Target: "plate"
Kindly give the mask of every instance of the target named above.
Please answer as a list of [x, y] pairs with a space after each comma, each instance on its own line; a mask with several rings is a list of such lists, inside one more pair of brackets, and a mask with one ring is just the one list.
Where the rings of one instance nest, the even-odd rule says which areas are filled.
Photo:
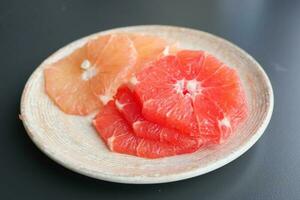
[[[270, 81], [260, 65], [248, 54], [240, 48], [221, 38], [202, 31], [179, 27], [155, 25], [147, 25], [145, 26], [134, 26], [114, 29], [97, 33], [78, 40], [62, 48], [46, 59], [33, 73], [26, 84], [22, 95], [21, 106], [21, 117], [27, 133], [38, 148], [55, 161], [69, 169], [87, 176], [107, 181], [138, 184], [172, 182], [197, 176], [207, 173], [223, 166], [237, 158], [247, 151], [261, 137], [271, 118], [273, 107], [273, 93]], [[68, 115], [59, 110], [44, 92], [44, 81], [43, 70], [46, 64], [52, 63], [69, 54], [75, 49], [83, 45], [90, 39], [101, 35], [121, 31], [142, 33], [156, 35], [172, 41], [178, 41], [180, 48], [199, 49], [207, 51], [238, 71], [247, 95], [250, 113], [248, 119], [239, 127], [234, 135], [224, 144], [190, 154], [158, 159], [146, 159], [110, 152], [96, 133], [91, 124], [94, 114], [84, 117]]]

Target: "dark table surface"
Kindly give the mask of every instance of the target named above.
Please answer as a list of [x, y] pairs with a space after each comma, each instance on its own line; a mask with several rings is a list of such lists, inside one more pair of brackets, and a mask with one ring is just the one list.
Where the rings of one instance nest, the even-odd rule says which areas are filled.
[[[115, 1], [72, 1], [68, 0], [56, 1], [38, 1], [30, 0], [24, 1], [0, 0], [0, 56], [1, 69], [0, 76], [1, 100], [0, 121], [1, 125], [0, 144], [0, 199], [70, 199], [74, 200], [79, 199], [175, 199], [241, 199], [245, 200], [268, 199], [276, 200], [289, 199], [300, 199], [300, 93], [300, 1], [290, 1], [253, 0], [245, 1], [234, 0], [204, 1], [161, 1], [157, 0]], [[27, 135], [21, 123], [18, 119], [20, 96], [25, 83], [31, 73], [46, 57], [59, 48], [78, 38], [110, 28], [142, 24], [164, 24], [182, 26], [200, 29], [226, 38], [244, 49], [256, 58], [265, 69], [271, 80], [275, 95], [275, 105], [272, 119], [262, 138], [245, 154], [233, 162], [209, 174], [183, 181], [165, 184], [151, 185], [128, 185], [111, 183], [93, 179], [71, 172], [48, 158], [36, 148]]]

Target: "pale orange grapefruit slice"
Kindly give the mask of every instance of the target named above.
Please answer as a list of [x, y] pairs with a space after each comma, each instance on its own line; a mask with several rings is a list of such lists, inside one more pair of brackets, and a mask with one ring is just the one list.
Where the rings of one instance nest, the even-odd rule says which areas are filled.
[[86, 115], [98, 109], [113, 95], [114, 89], [118, 87], [123, 82], [127, 80], [121, 79], [128, 74], [131, 68], [133, 68], [136, 62], [137, 54], [132, 42], [128, 37], [124, 35], [113, 34], [111, 35], [100, 36], [90, 41], [82, 47], [77, 49], [69, 55], [54, 63], [47, 66], [44, 72], [45, 78], [45, 88], [47, 93], [50, 97], [65, 113], [79, 115]]
[[87, 50], [86, 46], [79, 48], [72, 53], [66, 57], [48, 66], [47, 67], [44, 72], [45, 82], [45, 89], [50, 98], [52, 99], [61, 110], [68, 114], [85, 115], [97, 109], [101, 106], [101, 103], [97, 97], [91, 92], [89, 81], [84, 79], [88, 79], [88, 74], [81, 66], [88, 57]]

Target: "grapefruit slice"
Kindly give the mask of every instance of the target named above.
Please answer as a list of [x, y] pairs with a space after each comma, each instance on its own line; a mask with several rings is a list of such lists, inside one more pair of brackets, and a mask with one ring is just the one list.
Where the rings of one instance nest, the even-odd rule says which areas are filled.
[[139, 137], [134, 134], [132, 129], [128, 123], [121, 115], [115, 105], [115, 101], [109, 101], [98, 114], [94, 120], [93, 119], [93, 124], [96, 129], [98, 133], [103, 139], [106, 144], [110, 150], [116, 152], [124, 154], [128, 154], [146, 158], [157, 158], [182, 154], [190, 152], [190, 150], [185, 148], [176, 146], [161, 142], [147, 139], [143, 139]]
[[240, 122], [244, 120], [247, 114], [247, 106], [244, 93], [237, 72], [233, 69], [225, 65], [213, 56], [201, 51], [195, 51], [185, 50], [177, 53], [176, 56], [166, 56], [153, 63], [147, 68], [138, 73], [136, 77], [136, 81], [135, 90], [142, 104], [142, 114], [147, 120], [171, 127], [191, 135], [202, 135], [211, 138], [212, 142], [216, 143], [220, 143], [229, 136]]
[[187, 148], [189, 148], [191, 152], [197, 150], [202, 144], [200, 138], [189, 137], [183, 134], [176, 130], [165, 127], [147, 120], [142, 116], [142, 109], [141, 104], [135, 94], [125, 84], [118, 89], [115, 99], [115, 104], [119, 111], [122, 115], [132, 127], [135, 134], [139, 137], [172, 144]]
[[136, 63], [136, 52], [132, 42], [127, 36], [115, 34], [100, 36], [90, 41], [82, 47], [77, 49], [69, 55], [54, 63], [47, 66], [44, 72], [45, 80], [45, 89], [50, 98], [58, 105], [61, 110], [68, 114], [85, 115], [100, 108], [105, 101], [111, 96], [115, 88], [117, 88], [123, 81], [127, 81], [121, 78], [126, 76]]
[[44, 71], [45, 83], [45, 90], [48, 95], [56, 104], [61, 110], [68, 114], [85, 115], [95, 110], [101, 106], [101, 103], [98, 98], [94, 95], [90, 89], [89, 81], [84, 80], [85, 74], [85, 70], [81, 68], [82, 62], [86, 59], [88, 55], [86, 46], [79, 48], [72, 53], [66, 57], [54, 63], [49, 65]]

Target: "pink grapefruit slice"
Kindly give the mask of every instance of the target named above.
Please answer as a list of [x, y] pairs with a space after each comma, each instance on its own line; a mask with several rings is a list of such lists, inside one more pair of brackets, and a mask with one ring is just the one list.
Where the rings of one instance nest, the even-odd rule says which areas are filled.
[[127, 121], [123, 118], [121, 114], [116, 107], [114, 101], [109, 101], [98, 114], [94, 120], [93, 119], [93, 124], [96, 129], [98, 133], [103, 139], [106, 144], [110, 150], [116, 152], [124, 154], [128, 154], [146, 158], [157, 158], [176, 155], [182, 154], [191, 152], [190, 150], [185, 148], [157, 141], [146, 139], [141, 138], [135, 135], [131, 127]]
[[213, 143], [220, 143], [230, 135], [239, 123], [245, 119], [247, 114], [247, 104], [244, 92], [236, 70], [227, 66], [211, 55], [202, 51], [195, 51], [185, 50], [177, 53], [176, 56], [166, 56], [153, 63], [147, 68], [137, 74], [136, 80], [135, 90], [142, 104], [142, 114], [148, 120], [165, 126], [174, 128], [182, 132], [195, 136], [203, 135], [211, 139]]
[[135, 94], [125, 85], [119, 88], [115, 98], [115, 104], [119, 111], [122, 115], [132, 127], [135, 134], [139, 137], [172, 144], [180, 146], [184, 148], [189, 148], [191, 152], [197, 150], [202, 144], [202, 140], [199, 138], [189, 137], [183, 134], [176, 130], [165, 127], [147, 120], [142, 116], [142, 109], [141, 104]]

